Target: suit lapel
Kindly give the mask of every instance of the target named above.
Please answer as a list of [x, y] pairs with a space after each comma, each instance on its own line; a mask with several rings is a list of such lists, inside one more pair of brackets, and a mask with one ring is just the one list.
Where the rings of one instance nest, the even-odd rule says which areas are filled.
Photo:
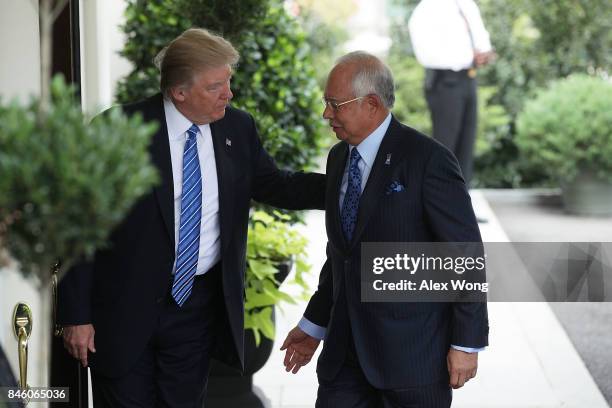
[[391, 122], [378, 150], [374, 163], [363, 192], [360, 198], [357, 222], [352, 240], [349, 246], [351, 248], [358, 242], [373, 211], [383, 193], [384, 188], [389, 184], [391, 176], [394, 170], [403, 159], [406, 153], [404, 149], [400, 148], [403, 139], [399, 122], [393, 117]]
[[343, 233], [340, 218], [339, 198], [340, 190], [348, 153], [348, 144], [342, 143], [338, 149], [330, 156], [330, 160], [327, 177], [326, 208], [326, 214], [328, 229], [329, 240], [332, 241], [337, 248], [346, 248], [347, 244]]
[[225, 124], [224, 119], [210, 124], [216, 164], [219, 196], [219, 212], [221, 243], [222, 247], [221, 254], [226, 250], [231, 239], [232, 223], [232, 217], [234, 206], [233, 175], [231, 159], [231, 145], [226, 142], [231, 139]]
[[163, 100], [161, 95], [157, 95], [152, 98], [152, 115], [151, 119], [156, 120], [159, 124], [159, 129], [154, 136], [151, 147], [151, 153], [152, 161], [159, 171], [161, 179], [161, 183], [154, 188], [154, 193], [157, 200], [164, 223], [173, 247], [175, 246], [174, 196], [174, 185], [168, 133], [163, 104]]

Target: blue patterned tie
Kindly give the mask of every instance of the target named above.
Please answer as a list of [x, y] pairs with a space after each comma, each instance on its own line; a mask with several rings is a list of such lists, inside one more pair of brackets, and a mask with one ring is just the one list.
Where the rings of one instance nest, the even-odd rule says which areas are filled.
[[197, 149], [197, 135], [200, 129], [193, 124], [187, 132], [187, 140], [184, 148], [183, 163], [183, 177], [181, 199], [181, 208], [179, 234], [179, 241], [177, 249], [176, 271], [172, 288], [172, 296], [178, 305], [182, 306], [191, 294], [194, 278], [196, 273], [199, 255], [199, 249], [202, 201], [202, 180]]
[[351, 241], [356, 223], [359, 205], [359, 201], [361, 192], [361, 185], [362, 177], [358, 165], [359, 161], [361, 157], [356, 147], [351, 150], [348, 174], [348, 183], [346, 192], [344, 197], [341, 215], [342, 228], [346, 239], [349, 243]]

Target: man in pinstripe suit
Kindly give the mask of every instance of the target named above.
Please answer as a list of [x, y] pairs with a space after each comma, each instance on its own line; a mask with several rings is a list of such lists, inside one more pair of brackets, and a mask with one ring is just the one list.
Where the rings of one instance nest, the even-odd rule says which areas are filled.
[[320, 408], [413, 407], [450, 407], [453, 388], [459, 388], [476, 375], [478, 352], [488, 345], [488, 323], [486, 303], [362, 303], [360, 297], [360, 260], [361, 242], [480, 242], [481, 238], [468, 194], [455, 157], [441, 144], [398, 122], [390, 113], [394, 100], [394, 86], [391, 72], [378, 58], [363, 52], [353, 52], [342, 57], [330, 73], [325, 91], [325, 117], [341, 141], [331, 149], [327, 163], [326, 226], [328, 238], [327, 260], [322, 269], [318, 289], [312, 297], [301, 321], [289, 334], [283, 345], [286, 370], [296, 372], [311, 359], [321, 339], [325, 342], [317, 367], [319, 386], [316, 406]]

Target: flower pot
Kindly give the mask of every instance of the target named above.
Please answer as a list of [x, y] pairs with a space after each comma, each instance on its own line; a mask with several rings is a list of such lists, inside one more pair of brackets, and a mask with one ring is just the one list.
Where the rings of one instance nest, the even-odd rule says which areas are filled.
[[564, 207], [565, 211], [572, 214], [591, 216], [612, 216], [612, 183], [599, 177], [593, 171], [583, 170], [578, 175], [573, 181], [562, 186], [562, 192]]
[[[255, 339], [252, 331], [248, 329], [245, 333], [245, 366], [244, 375], [237, 369], [216, 360], [212, 360], [208, 383], [206, 400], [204, 406], [206, 408], [226, 408], [230, 407], [251, 408], [262, 408], [266, 407], [263, 401], [253, 390], [253, 375], [263, 367], [271, 355], [274, 341], [262, 336], [259, 346], [256, 345]], [[292, 262], [287, 262], [277, 266], [275, 277], [279, 284], [286, 279], [292, 267]], [[275, 321], [275, 309], [272, 308], [272, 321]]]
[[[230, 407], [253, 408], [263, 408], [266, 406], [259, 396], [254, 393], [252, 387], [254, 373], [261, 369], [270, 357], [273, 347], [273, 341], [262, 336], [259, 346], [256, 346], [254, 337], [251, 330], [247, 330], [245, 334], [245, 368], [244, 375], [237, 369], [215, 360], [211, 360], [211, 368], [208, 383], [208, 389], [204, 408], [225, 408]], [[274, 309], [272, 316], [274, 321]]]

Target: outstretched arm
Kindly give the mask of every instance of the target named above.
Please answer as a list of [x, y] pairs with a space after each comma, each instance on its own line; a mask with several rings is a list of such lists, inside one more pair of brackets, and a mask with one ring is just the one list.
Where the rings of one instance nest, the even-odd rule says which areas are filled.
[[290, 331], [280, 350], [286, 350], [284, 361], [286, 371], [292, 371], [295, 375], [301, 367], [309, 363], [325, 334], [325, 330], [329, 321], [331, 309], [333, 302], [333, 283], [330, 263], [328, 258], [322, 268], [320, 275], [318, 288], [311, 298], [305, 311], [304, 316], [300, 324]]
[[273, 160], [263, 147], [259, 138], [253, 119], [251, 118], [252, 133], [254, 133], [252, 149], [254, 160], [254, 173], [252, 197], [257, 201], [277, 207], [294, 210], [309, 209], [325, 209], [326, 178], [324, 174], [285, 171], [278, 168]]

